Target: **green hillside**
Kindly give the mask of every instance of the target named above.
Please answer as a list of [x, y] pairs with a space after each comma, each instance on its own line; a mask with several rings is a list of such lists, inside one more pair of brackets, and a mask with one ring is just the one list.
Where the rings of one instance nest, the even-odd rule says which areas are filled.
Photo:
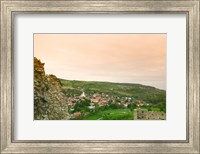
[[97, 93], [104, 93], [110, 96], [117, 97], [132, 97], [135, 99], [142, 100], [146, 102], [147, 103], [165, 103], [166, 101], [166, 92], [165, 90], [161, 90], [154, 87], [141, 85], [142, 84], [119, 83], [104, 82], [88, 81], [84, 81], [68, 80], [60, 79], [63, 90], [66, 96], [74, 95], [74, 94], [78, 96], [79, 95], [84, 91], [86, 95], [91, 95]]

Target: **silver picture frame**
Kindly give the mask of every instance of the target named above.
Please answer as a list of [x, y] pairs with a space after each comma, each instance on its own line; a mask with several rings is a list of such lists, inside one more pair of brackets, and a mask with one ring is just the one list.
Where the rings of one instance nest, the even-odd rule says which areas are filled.
[[[200, 153], [200, 141], [199, 134], [200, 130], [199, 115], [199, 80], [200, 76], [199, 51], [199, 11], [199, 0], [147, 0], [143, 1], [135, 0], [129, 0], [125, 1], [121, 0], [108, 1], [100, 0], [91, 0], [81, 1], [77, 0], [73, 1], [67, 0], [63, 1], [57, 0], [42, 0], [38, 1], [34, 0], [1, 0], [1, 62], [0, 66], [1, 92], [0, 98], [1, 100], [1, 127], [0, 131], [1, 137], [1, 153], [63, 153], [191, 153]], [[14, 22], [13, 22], [15, 15], [20, 13], [21, 14], [28, 13], [37, 14], [44, 13], [48, 14], [51, 13], [55, 14], [60, 13], [123, 13], [131, 14], [132, 13], [159, 14], [167, 13], [172, 14], [184, 13], [187, 17], [186, 37], [187, 55], [186, 54], [187, 72], [186, 77], [187, 81], [186, 85], [187, 99], [186, 128], [187, 139], [183, 141], [181, 140], [139, 140], [141, 141], [119, 140], [114, 141], [108, 140], [89, 140], [85, 141], [81, 140], [72, 141], [50, 140], [39, 140], [35, 141], [27, 140], [22, 141], [14, 140], [14, 119], [13, 115], [14, 105], [14, 79], [13, 75], [14, 55], [13, 51], [14, 49], [13, 43], [14, 37], [13, 33]]]

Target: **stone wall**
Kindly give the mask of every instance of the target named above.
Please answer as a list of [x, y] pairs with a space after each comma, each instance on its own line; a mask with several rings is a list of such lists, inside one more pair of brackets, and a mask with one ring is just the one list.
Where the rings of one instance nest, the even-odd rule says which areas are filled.
[[139, 108], [138, 109], [134, 109], [134, 120], [165, 120], [166, 118], [166, 114], [165, 112], [151, 111], [146, 110], [148, 109], [143, 109]]
[[45, 74], [44, 65], [39, 59], [35, 58], [34, 59], [34, 119], [37, 120], [55, 120], [68, 119], [69, 115], [68, 114], [68, 109], [67, 100], [63, 92], [62, 91], [61, 84], [60, 82], [55, 75], [47, 75]]

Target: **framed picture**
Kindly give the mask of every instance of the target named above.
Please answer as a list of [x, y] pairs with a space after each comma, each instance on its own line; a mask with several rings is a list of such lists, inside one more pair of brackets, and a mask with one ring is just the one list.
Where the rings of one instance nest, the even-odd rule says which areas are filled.
[[[37, 120], [135, 120], [166, 120], [166, 73], [166, 34], [122, 34], [124, 33], [100, 34], [91, 33], [85, 34], [54, 34], [45, 33], [41, 34], [34, 34], [34, 119]], [[151, 52], [147, 49], [151, 47]], [[43, 64], [41, 60], [45, 62]]]
[[1, 153], [199, 153], [199, 56], [199, 0], [191, 1], [156, 1], [152, 0], [142, 1], [133, 0], [127, 1], [60, 1], [56, 0], [48, 1], [36, 1], [32, 0], [18, 1], [7, 1], [1, 0]]

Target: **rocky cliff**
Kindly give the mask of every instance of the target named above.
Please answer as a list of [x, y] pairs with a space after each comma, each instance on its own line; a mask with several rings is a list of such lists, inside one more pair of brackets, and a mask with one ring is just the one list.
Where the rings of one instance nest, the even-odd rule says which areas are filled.
[[62, 91], [61, 84], [60, 82], [55, 75], [47, 75], [45, 74], [44, 65], [41, 61], [36, 58], [34, 58], [34, 119], [37, 120], [55, 120], [68, 119], [68, 114], [67, 101], [65, 96]]

